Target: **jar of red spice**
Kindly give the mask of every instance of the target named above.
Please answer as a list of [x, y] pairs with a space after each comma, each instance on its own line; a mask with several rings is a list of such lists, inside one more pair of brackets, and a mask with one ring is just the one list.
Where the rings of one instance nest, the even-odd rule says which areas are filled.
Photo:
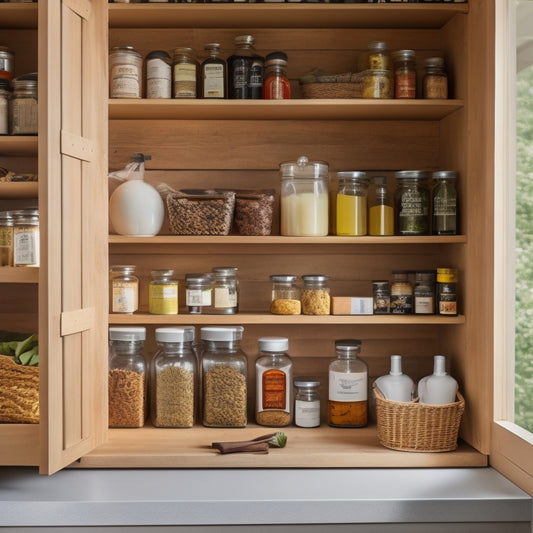
[[263, 86], [263, 99], [290, 99], [290, 84], [286, 74], [287, 64], [287, 55], [283, 52], [277, 52], [269, 53], [265, 59], [265, 70]]
[[401, 99], [412, 99], [416, 98], [416, 86], [417, 88], [416, 71], [415, 54], [414, 50], [400, 50], [393, 53], [394, 77], [394, 97]]

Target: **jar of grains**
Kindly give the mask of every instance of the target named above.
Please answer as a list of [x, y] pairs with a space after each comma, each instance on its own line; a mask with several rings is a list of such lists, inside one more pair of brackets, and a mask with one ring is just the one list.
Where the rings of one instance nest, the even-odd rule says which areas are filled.
[[321, 405], [319, 392], [320, 382], [314, 379], [301, 377], [294, 380], [295, 395], [294, 410], [294, 422], [296, 426], [309, 428], [320, 426]]
[[149, 313], [154, 314], [164, 314], [162, 315], [178, 314], [178, 281], [173, 278], [174, 274], [174, 270], [156, 270], [151, 272], [152, 279], [149, 284]]
[[294, 283], [297, 279], [297, 275], [271, 275], [270, 278], [272, 282], [272, 296], [270, 310], [271, 314], [284, 315], [298, 315], [301, 313], [300, 288]]
[[202, 420], [204, 425], [208, 427], [245, 427], [247, 423], [247, 358], [240, 347], [240, 343], [244, 329], [241, 325], [227, 327], [201, 327], [201, 339], [203, 344], [202, 359]]
[[393, 281], [391, 285], [391, 291], [390, 308], [392, 314], [411, 314], [413, 311], [413, 288], [409, 280], [409, 272], [397, 270], [392, 273], [393, 277]]
[[168, 327], [166, 328], [156, 328], [155, 333], [158, 350], [151, 361], [150, 386], [151, 420], [155, 427], [168, 427], [185, 428], [194, 426], [195, 415], [197, 363], [188, 331], [180, 327]]
[[213, 276], [209, 273], [195, 273], [191, 274], [186, 274], [185, 279], [186, 289], [185, 287], [186, 303], [190, 314], [196, 314], [209, 313], [212, 302], [212, 295], [213, 291], [212, 287], [213, 283]]
[[256, 421], [259, 425], [275, 427], [281, 427], [289, 425], [292, 421], [292, 361], [287, 352], [289, 344], [286, 337], [263, 337], [258, 339], [260, 353], [256, 361]]
[[397, 222], [396, 226], [398, 235], [429, 235], [429, 192], [427, 181], [429, 177], [429, 173], [424, 171], [399, 171], [395, 173], [397, 184], [395, 201]]
[[302, 309], [302, 313], [306, 315], [330, 315], [330, 290], [326, 283], [329, 277], [324, 275], [304, 275], [302, 278], [304, 285], [301, 297]]
[[198, 80], [199, 64], [196, 58], [196, 55], [192, 48], [186, 47], [174, 48], [173, 55], [173, 98], [196, 98], [198, 90]]
[[146, 331], [145, 327], [109, 327], [109, 334], [110, 345], [109, 356], [108, 390], [109, 399], [109, 427], [128, 428], [142, 427], [146, 418], [147, 386], [146, 365], [143, 353]]
[[9, 104], [11, 96], [9, 80], [0, 78], [0, 135], [9, 135]]
[[13, 96], [10, 102], [10, 113], [11, 135], [36, 135], [38, 132], [38, 88], [37, 73], [31, 73], [17, 78], [12, 81], [13, 87]]
[[39, 219], [39, 214], [38, 210], [32, 209], [27, 209], [13, 212], [14, 220], [13, 243], [13, 266], [19, 266], [38, 267], [40, 263], [40, 242]]
[[367, 48], [367, 69], [381, 69], [386, 70], [390, 69], [390, 52], [387, 43], [382, 41], [373, 41], [368, 43]]
[[425, 60], [425, 72], [423, 80], [423, 97], [426, 99], [448, 99], [448, 78], [445, 66], [444, 59], [441, 57], [432, 57]]
[[131, 46], [118, 46], [113, 47], [109, 55], [109, 92], [110, 98], [141, 98], [143, 93], [142, 60], [142, 55]]
[[133, 265], [114, 265], [110, 267], [110, 309], [112, 313], [122, 313], [131, 314], [138, 310], [139, 279], [135, 274], [136, 267]]
[[368, 415], [368, 368], [366, 362], [358, 357], [361, 350], [361, 340], [348, 339], [334, 341], [337, 358], [329, 364], [328, 418], [328, 425], [336, 427], [366, 427]]
[[213, 304], [209, 311], [210, 314], [234, 314], [238, 312], [239, 294], [239, 284], [237, 275], [238, 267], [216, 267], [212, 269], [213, 279]]
[[11, 212], [0, 212], [0, 266], [13, 266], [13, 253], [14, 249], [13, 245], [14, 229], [14, 221]]
[[336, 197], [336, 234], [347, 236], [358, 236], [367, 234], [367, 202], [369, 181], [365, 172], [359, 171], [343, 171], [337, 173], [338, 183], [338, 189]]

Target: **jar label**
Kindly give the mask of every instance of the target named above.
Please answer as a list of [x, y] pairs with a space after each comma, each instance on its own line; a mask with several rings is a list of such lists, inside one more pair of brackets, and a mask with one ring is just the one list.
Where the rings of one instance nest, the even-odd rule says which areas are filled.
[[262, 392], [262, 405], [261, 410], [268, 409], [280, 409], [285, 410], [287, 405], [287, 376], [285, 372], [275, 369], [264, 371], [261, 378]]
[[211, 306], [211, 290], [209, 289], [205, 290], [201, 289], [186, 289], [186, 306]]
[[112, 295], [112, 312], [123, 313], [134, 313], [137, 309], [137, 284], [129, 282], [113, 282]]
[[224, 79], [224, 66], [221, 64], [206, 64], [204, 67], [203, 92], [203, 98], [224, 98], [224, 88], [225, 84]]
[[174, 67], [174, 97], [180, 98], [181, 97], [196, 97], [196, 65], [192, 64], [176, 64]]
[[178, 314], [178, 284], [159, 285], [153, 284], [155, 285], [149, 285], [149, 312], [153, 314]]
[[427, 297], [417, 296], [415, 299], [415, 314], [434, 314], [434, 298], [431, 296]]
[[110, 76], [111, 82], [111, 98], [141, 98], [140, 81], [140, 76], [138, 68], [133, 65], [117, 65], [112, 67]]
[[163, 60], [155, 58], [147, 62], [147, 85], [146, 89], [147, 93], [147, 98], [171, 98], [171, 66]]
[[230, 308], [237, 307], [237, 296], [236, 291], [231, 291], [225, 287], [215, 287], [214, 292], [214, 306], [217, 308]]
[[0, 96], [0, 135], [8, 135], [8, 101], [6, 97]]
[[367, 372], [352, 373], [329, 371], [329, 400], [334, 401], [346, 402], [365, 401], [367, 400]]
[[294, 421], [296, 426], [303, 427], [316, 427], [320, 425], [320, 400], [310, 401], [295, 400], [295, 406]]
[[39, 231], [37, 227], [28, 231], [15, 229], [14, 240], [14, 266], [39, 266]]

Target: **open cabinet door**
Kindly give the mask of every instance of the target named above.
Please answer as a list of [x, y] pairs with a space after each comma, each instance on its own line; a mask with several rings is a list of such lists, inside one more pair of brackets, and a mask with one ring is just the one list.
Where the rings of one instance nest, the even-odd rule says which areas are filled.
[[39, 288], [39, 326], [41, 363], [41, 473], [50, 474], [73, 462], [105, 440], [107, 428], [107, 398], [106, 387], [107, 365], [107, 196], [107, 3], [102, 0], [39, 0], [39, 203], [42, 240]]

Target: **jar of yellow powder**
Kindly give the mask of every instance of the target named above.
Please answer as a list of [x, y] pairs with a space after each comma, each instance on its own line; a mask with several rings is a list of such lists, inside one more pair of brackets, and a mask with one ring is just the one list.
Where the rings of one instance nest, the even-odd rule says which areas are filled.
[[336, 235], [342, 235], [355, 236], [367, 234], [367, 202], [369, 181], [365, 172], [359, 171], [344, 171], [337, 172], [338, 184], [338, 190], [336, 198]]

